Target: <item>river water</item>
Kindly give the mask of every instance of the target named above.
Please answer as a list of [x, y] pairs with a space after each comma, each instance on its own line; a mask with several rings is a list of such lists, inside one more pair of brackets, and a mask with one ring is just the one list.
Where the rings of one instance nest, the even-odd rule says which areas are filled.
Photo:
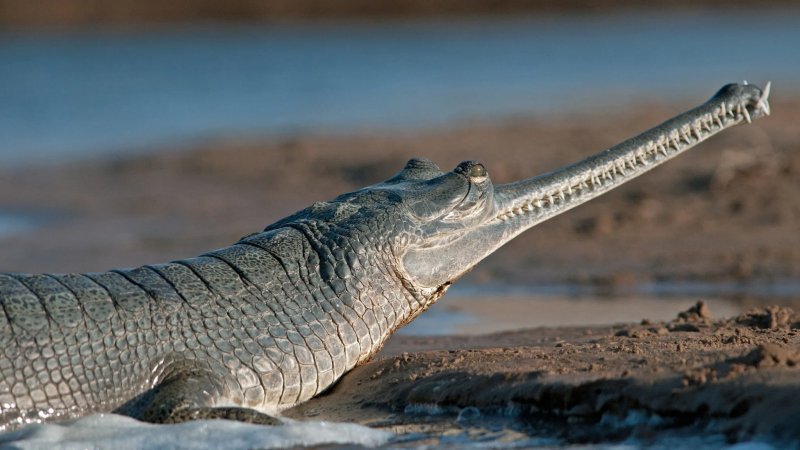
[[517, 115], [620, 107], [631, 100], [668, 99], [694, 104], [722, 84], [745, 79], [762, 84], [772, 79], [776, 94], [797, 88], [800, 77], [800, 30], [797, 11], [744, 11], [730, 12], [671, 13], [598, 16], [569, 16], [550, 19], [532, 17], [437, 21], [390, 21], [375, 23], [336, 23], [276, 26], [208, 26], [40, 33], [0, 32], [0, 164], [32, 164], [158, 148], [162, 146], [223, 135], [293, 133], [315, 130], [346, 132], [357, 129], [431, 127], [465, 120], [496, 119]]

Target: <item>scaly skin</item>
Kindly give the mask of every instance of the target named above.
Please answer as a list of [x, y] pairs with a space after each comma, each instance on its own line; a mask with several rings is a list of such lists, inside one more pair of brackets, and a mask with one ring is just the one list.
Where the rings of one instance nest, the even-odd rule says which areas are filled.
[[94, 412], [115, 411], [158, 423], [202, 418], [228, 418], [274, 424], [271, 414], [310, 398], [328, 388], [346, 372], [374, 355], [393, 331], [418, 315], [444, 294], [451, 283], [493, 251], [529, 227], [618, 186], [729, 126], [768, 114], [767, 93], [751, 85], [727, 85], [710, 101], [630, 140], [559, 171], [509, 185], [493, 186], [483, 166], [469, 160], [446, 174], [428, 160], [412, 159], [402, 171], [387, 181], [308, 208], [234, 244], [196, 258], [105, 273], [48, 275], [0, 274], [0, 430], [9, 430], [27, 423], [82, 416]]

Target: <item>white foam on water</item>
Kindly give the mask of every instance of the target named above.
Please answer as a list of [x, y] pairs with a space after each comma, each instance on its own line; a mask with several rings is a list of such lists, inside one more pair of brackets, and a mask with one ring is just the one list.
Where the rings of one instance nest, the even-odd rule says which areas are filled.
[[214, 449], [223, 448], [231, 450], [256, 448], [265, 449], [310, 446], [326, 444], [345, 444], [371, 447], [383, 445], [392, 437], [392, 433], [355, 424], [318, 421], [291, 422], [278, 426], [267, 426], [224, 420], [204, 420], [172, 425], [160, 425], [141, 422], [128, 417], [112, 414], [97, 414], [68, 423], [56, 424], [35, 424], [13, 432], [0, 434], [0, 449], [53, 449], [64, 450], [107, 449], [123, 450], [128, 449]]
[[31, 425], [17, 431], [0, 434], [0, 449], [51, 449], [58, 450], [121, 449], [184, 449], [201, 450], [222, 448], [231, 450], [289, 448], [323, 445], [327, 444], [353, 446], [426, 449], [431, 448], [463, 448], [468, 449], [505, 448], [527, 448], [565, 450], [672, 450], [678, 448], [691, 448], [705, 450], [776, 450], [783, 447], [756, 441], [728, 445], [723, 435], [711, 434], [696, 436], [664, 436], [653, 442], [642, 442], [635, 438], [617, 443], [569, 444], [559, 439], [506, 434], [503, 430], [475, 435], [465, 430], [461, 433], [445, 435], [425, 433], [412, 433], [398, 435], [356, 424], [319, 421], [290, 421], [280, 426], [265, 426], [225, 420], [205, 420], [173, 425], [160, 425], [145, 423], [123, 416], [111, 414], [98, 414], [67, 423]]

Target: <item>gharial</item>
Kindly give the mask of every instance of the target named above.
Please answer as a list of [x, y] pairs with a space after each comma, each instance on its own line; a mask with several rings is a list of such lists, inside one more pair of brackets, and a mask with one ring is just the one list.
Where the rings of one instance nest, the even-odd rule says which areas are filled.
[[274, 415], [327, 389], [351, 369], [373, 357], [393, 331], [412, 320], [445, 294], [451, 284], [486, 256], [528, 228], [599, 195], [647, 171], [722, 130], [768, 114], [769, 83], [764, 90], [746, 83], [726, 85], [705, 103], [620, 144], [562, 169], [511, 184], [493, 185], [483, 164], [465, 161], [447, 173], [426, 159], [414, 159], [388, 180], [309, 207], [231, 245], [195, 258], [100, 273], [74, 274], [0, 274], [0, 430], [10, 430], [31, 422], [52, 421], [112, 410], [148, 421], [174, 422], [198, 418], [228, 418], [275, 424]]

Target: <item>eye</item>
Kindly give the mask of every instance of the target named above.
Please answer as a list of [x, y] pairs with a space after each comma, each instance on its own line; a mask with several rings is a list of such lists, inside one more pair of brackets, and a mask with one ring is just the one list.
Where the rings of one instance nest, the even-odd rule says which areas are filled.
[[481, 182], [485, 180], [488, 175], [487, 171], [483, 164], [473, 161], [464, 161], [455, 168], [454, 172], [461, 174], [465, 176], [474, 182]]
[[468, 175], [471, 178], [484, 178], [487, 176], [487, 172], [484, 166], [479, 163], [475, 163], [470, 169]]

